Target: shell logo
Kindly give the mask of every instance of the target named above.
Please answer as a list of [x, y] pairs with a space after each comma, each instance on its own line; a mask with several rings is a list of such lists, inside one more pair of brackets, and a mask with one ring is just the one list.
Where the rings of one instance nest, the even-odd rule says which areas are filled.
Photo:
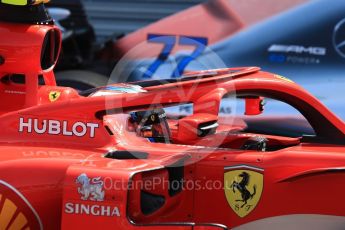
[[0, 230], [4, 229], [13, 230], [38, 230], [43, 229], [42, 224], [36, 212], [31, 205], [21, 193], [13, 187], [5, 182], [0, 181]]

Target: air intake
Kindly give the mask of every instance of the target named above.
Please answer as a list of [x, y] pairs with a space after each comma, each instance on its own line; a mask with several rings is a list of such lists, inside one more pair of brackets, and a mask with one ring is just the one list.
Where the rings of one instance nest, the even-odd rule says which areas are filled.
[[149, 154], [145, 152], [133, 151], [110, 151], [112, 152], [108, 152], [105, 156], [107, 158], [121, 160], [141, 159], [147, 159]]
[[60, 44], [60, 34], [57, 30], [53, 29], [49, 31], [46, 33], [43, 43], [41, 57], [41, 66], [42, 70], [46, 70], [52, 67], [56, 62], [58, 57]]

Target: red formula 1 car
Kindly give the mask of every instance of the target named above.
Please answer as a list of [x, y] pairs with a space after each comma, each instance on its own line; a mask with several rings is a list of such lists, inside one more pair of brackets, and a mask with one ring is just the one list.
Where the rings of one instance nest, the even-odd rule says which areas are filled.
[[[344, 203], [345, 153], [345, 124], [334, 115], [314, 97], [293, 82], [283, 77], [262, 71], [255, 67], [212, 70], [190, 73], [178, 80], [151, 81], [112, 85], [82, 92], [69, 88], [55, 86], [53, 71], [59, 51], [60, 33], [40, 8], [41, 4], [30, 7], [30, 12], [37, 10], [46, 21], [31, 24], [0, 22], [0, 96], [1, 100], [0, 137], [0, 229], [7, 229], [169, 229], [192, 230], [249, 229], [344, 229], [345, 223]], [[282, 118], [263, 115], [263, 97], [284, 102], [299, 111], [304, 119], [286, 116]], [[221, 102], [230, 98], [245, 101], [245, 116], [221, 117], [219, 111]], [[189, 105], [192, 111], [184, 115], [172, 114], [171, 107]]]

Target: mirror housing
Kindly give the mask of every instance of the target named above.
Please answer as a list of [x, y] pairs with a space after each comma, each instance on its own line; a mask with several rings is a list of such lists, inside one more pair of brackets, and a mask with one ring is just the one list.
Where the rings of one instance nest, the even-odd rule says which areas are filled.
[[264, 109], [264, 99], [263, 97], [259, 97], [253, 96], [255, 97], [246, 97], [245, 100], [245, 115], [251, 116], [258, 115], [262, 114], [262, 113]]
[[192, 115], [181, 119], [178, 121], [178, 131], [177, 138], [176, 138], [178, 142], [182, 142], [193, 140], [215, 133], [218, 126], [218, 118], [216, 115], [201, 113], [199, 114]]

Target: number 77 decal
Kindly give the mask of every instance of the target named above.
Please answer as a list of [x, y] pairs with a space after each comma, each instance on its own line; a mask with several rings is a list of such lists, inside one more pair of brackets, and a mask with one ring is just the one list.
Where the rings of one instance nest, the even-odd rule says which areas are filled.
[[170, 35], [164, 35], [148, 34], [148, 42], [153, 43], [160, 43], [165, 44], [161, 52], [158, 56], [156, 60], [150, 65], [145, 73], [144, 72], [143, 78], [151, 78], [157, 70], [168, 58], [176, 44], [180, 45], [189, 46], [194, 46], [195, 48], [193, 52], [190, 55], [183, 57], [172, 74], [171, 77], [175, 78], [180, 77], [183, 73], [188, 64], [202, 54], [206, 47], [208, 43], [208, 39], [203, 37], [180, 36]]

